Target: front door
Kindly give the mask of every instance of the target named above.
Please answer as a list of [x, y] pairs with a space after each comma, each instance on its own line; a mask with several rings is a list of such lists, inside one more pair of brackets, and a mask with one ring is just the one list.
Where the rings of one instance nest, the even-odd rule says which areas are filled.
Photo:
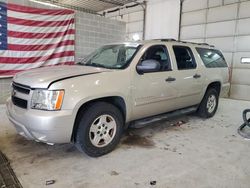
[[138, 63], [142, 62], [155, 61], [159, 62], [160, 66], [159, 69], [152, 72], [141, 74], [135, 71], [132, 86], [133, 113], [133, 119], [138, 119], [158, 114], [173, 110], [176, 108], [175, 102], [178, 95], [178, 91], [176, 85], [176, 79], [174, 71], [170, 60], [168, 51], [165, 45], [152, 45], [154, 46], [149, 46], [145, 52], [140, 59]]

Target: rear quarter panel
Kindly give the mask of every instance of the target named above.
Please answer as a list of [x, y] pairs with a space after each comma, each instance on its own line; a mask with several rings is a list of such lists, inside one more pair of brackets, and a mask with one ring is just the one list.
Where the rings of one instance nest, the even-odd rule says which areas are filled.
[[223, 67], [209, 68], [205, 66], [202, 60], [198, 54], [199, 61], [202, 65], [203, 69], [203, 73], [205, 77], [204, 84], [205, 88], [204, 86], [203, 96], [204, 95], [209, 84], [213, 83], [214, 82], [220, 82], [221, 84], [221, 91], [220, 93], [222, 97], [227, 97], [228, 95], [230, 85], [229, 80], [229, 68], [227, 67]]

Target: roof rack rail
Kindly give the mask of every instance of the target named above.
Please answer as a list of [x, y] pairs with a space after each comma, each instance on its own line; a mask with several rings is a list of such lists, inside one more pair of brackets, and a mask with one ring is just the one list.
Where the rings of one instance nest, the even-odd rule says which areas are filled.
[[187, 43], [199, 45], [204, 45], [212, 47], [216, 47], [213, 45], [211, 45], [207, 43], [200, 43], [185, 41], [178, 40], [171, 38], [165, 38], [161, 39], [153, 39], [155, 40], [159, 40], [163, 42], [176, 42]]
[[212, 47], [216, 47], [213, 45], [211, 45], [207, 43], [201, 43], [193, 42], [183, 41], [179, 41], [177, 42], [188, 43], [198, 45], [204, 45]]
[[160, 39], [153, 39], [155, 40], [159, 40], [164, 42], [173, 41], [178, 41], [176, 39], [170, 38], [162, 38]]

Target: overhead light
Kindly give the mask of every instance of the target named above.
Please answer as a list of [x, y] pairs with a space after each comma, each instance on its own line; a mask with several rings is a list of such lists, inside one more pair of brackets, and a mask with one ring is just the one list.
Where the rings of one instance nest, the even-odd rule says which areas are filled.
[[28, 0], [31, 2], [39, 3], [40, 4], [53, 7], [61, 8], [61, 7], [48, 2], [43, 2], [39, 0]]
[[132, 37], [133, 41], [139, 41], [140, 39], [140, 37], [138, 33], [135, 34], [134, 33]]
[[248, 57], [242, 57], [241, 59], [241, 63], [246, 64], [250, 64], [250, 58]]

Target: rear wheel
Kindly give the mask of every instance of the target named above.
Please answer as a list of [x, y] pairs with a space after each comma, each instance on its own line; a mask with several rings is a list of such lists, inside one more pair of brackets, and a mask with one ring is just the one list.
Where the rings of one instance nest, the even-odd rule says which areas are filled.
[[206, 93], [198, 109], [198, 115], [204, 118], [208, 118], [213, 117], [217, 110], [218, 106], [219, 99], [219, 95], [216, 89], [212, 88], [209, 88]]
[[81, 151], [92, 157], [97, 157], [106, 154], [110, 152], [116, 147], [120, 140], [122, 132], [123, 122], [123, 117], [119, 109], [111, 104], [104, 102], [98, 102], [89, 106], [89, 107], [83, 114], [79, 123], [76, 135], [75, 142], [76, 147]]

